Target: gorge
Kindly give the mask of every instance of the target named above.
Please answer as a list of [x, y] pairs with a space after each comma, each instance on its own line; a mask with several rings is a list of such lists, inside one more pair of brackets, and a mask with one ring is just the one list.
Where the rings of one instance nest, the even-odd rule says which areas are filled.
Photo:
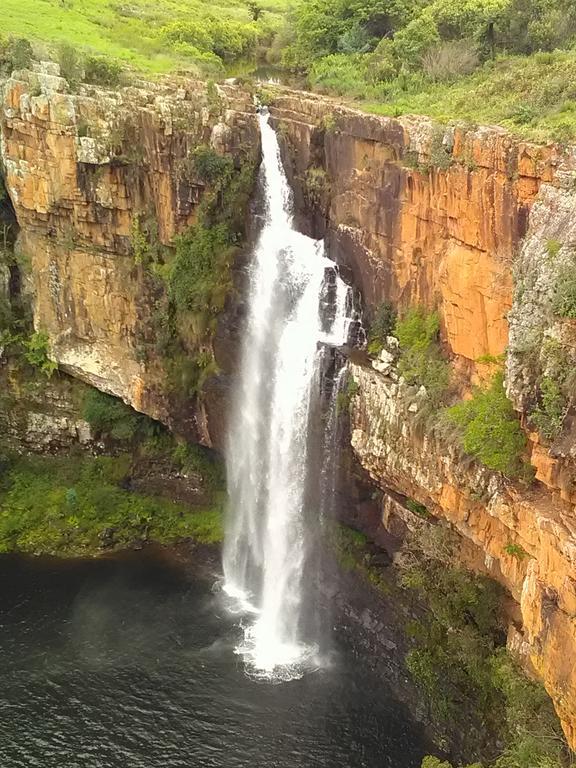
[[[445, 670], [459, 664], [446, 637], [456, 636], [472, 660], [487, 593], [501, 589], [482, 670], [495, 665], [503, 648], [547, 688], [569, 745], [574, 746], [576, 725], [573, 440], [571, 400], [562, 405], [561, 423], [538, 429], [537, 412], [553, 418], [540, 394], [548, 379], [567, 387], [574, 362], [574, 321], [557, 309], [557, 287], [573, 269], [574, 148], [533, 144], [496, 127], [438, 126], [425, 117], [378, 118], [308, 93], [268, 85], [259, 93], [270, 111], [270, 126], [256, 112], [251, 94], [239, 84], [208, 85], [184, 77], [108, 90], [84, 84], [73, 94], [53, 63], [14, 73], [5, 83], [1, 123], [4, 181], [17, 229], [16, 252], [3, 267], [3, 290], [11, 306], [31, 303], [38, 346], [60, 371], [31, 388], [15, 354], [4, 354], [1, 373], [7, 405], [0, 416], [12, 450], [67, 455], [71, 446], [99, 459], [125, 451], [121, 435], [91, 424], [78, 406], [77, 388], [90, 384], [155, 421], [146, 451], [138, 447], [120, 481], [130, 488], [198, 502], [217, 453], [227, 454], [233, 530], [223, 549], [228, 592], [254, 593], [260, 610], [243, 643], [255, 666], [266, 672], [293, 658], [302, 606], [301, 580], [308, 547], [301, 531], [309, 420], [320, 418], [311, 393], [321, 389], [317, 348], [344, 346], [353, 305], [361, 299], [369, 340], [368, 349], [347, 350], [346, 372], [332, 401], [349, 428], [336, 467], [335, 520], [322, 544], [333, 553], [321, 588], [355, 653], [384, 659], [383, 687], [392, 685], [440, 746], [436, 750], [461, 762], [494, 759], [505, 739], [485, 712], [468, 712], [466, 701], [484, 697], [498, 718], [505, 716], [491, 682], [473, 670], [454, 681]], [[12, 523], [2, 530], [2, 548], [54, 554], [82, 528], [68, 482], [52, 548]], [[426, 596], [455, 568], [463, 582], [450, 582], [448, 592], [462, 602], [441, 640], [437, 619], [430, 630]], [[203, 464], [176, 464], [153, 453], [144, 477], [137, 475], [160, 441], [161, 423], [185, 442], [201, 446]], [[268, 211], [260, 235], [245, 225], [261, 152], [268, 186]], [[493, 429], [465, 441], [477, 413], [462, 412], [462, 402], [481, 410], [477, 386], [495, 394], [483, 411], [502, 415]], [[75, 555], [121, 548], [117, 520]], [[423, 669], [422, 660], [434, 658], [423, 637], [429, 629], [447, 655], [446, 665]], [[437, 680], [445, 676], [447, 702], [461, 711], [463, 721], [438, 706]], [[141, 546], [155, 520], [137, 519], [131, 536]], [[452, 421], [438, 423], [430, 415], [460, 407]], [[297, 232], [291, 227], [288, 182], [292, 191]], [[414, 559], [427, 567], [416, 587]], [[425, 751], [419, 746], [405, 763], [414, 765]], [[318, 302], [332, 304], [322, 323]], [[549, 722], [544, 703], [537, 716]], [[267, 513], [269, 528], [255, 513]]]

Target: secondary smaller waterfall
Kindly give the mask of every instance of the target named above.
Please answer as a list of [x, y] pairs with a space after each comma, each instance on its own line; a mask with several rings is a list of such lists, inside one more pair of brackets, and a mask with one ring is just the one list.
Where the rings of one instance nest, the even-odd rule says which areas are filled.
[[336, 265], [326, 257], [323, 243], [300, 234], [293, 228], [290, 190], [282, 166], [276, 135], [263, 112], [260, 117], [263, 157], [261, 172], [265, 198], [265, 221], [256, 247], [250, 275], [249, 314], [245, 331], [238, 393], [228, 441], [228, 480], [230, 503], [224, 550], [225, 590], [250, 618], [239, 650], [260, 674], [291, 678], [316, 651], [316, 644], [303, 625], [304, 588], [303, 577], [309, 553], [309, 518], [319, 516], [319, 510], [307, 510], [307, 489], [312, 481], [319, 482], [320, 467], [310, 467], [310, 432], [314, 415], [323, 346], [341, 346], [348, 341], [352, 311], [351, 290], [339, 276]]

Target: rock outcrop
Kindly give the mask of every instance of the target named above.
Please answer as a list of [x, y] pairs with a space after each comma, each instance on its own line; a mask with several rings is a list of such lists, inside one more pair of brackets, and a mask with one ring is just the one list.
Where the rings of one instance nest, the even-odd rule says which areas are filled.
[[382, 530], [395, 525], [389, 513], [391, 498], [410, 497], [453, 526], [462, 537], [462, 563], [503, 583], [515, 599], [520, 610], [510, 623], [509, 644], [541, 678], [553, 700], [572, 748], [576, 746], [576, 593], [575, 434], [571, 412], [565, 415], [563, 428], [552, 445], [529, 429], [542, 375], [555, 375], [551, 342], [567, 371], [574, 367], [576, 340], [573, 320], [555, 317], [552, 306], [560, 277], [575, 269], [573, 252], [576, 155], [572, 149], [527, 143], [499, 128], [437, 127], [427, 118], [368, 116], [323, 98], [278, 88], [274, 91], [271, 114], [282, 138], [285, 163], [295, 188], [295, 201], [302, 214], [312, 207], [307, 226], [327, 235], [333, 257], [352, 271], [369, 319], [383, 301], [401, 310], [417, 304], [440, 312], [442, 344], [460, 394], [466, 396], [507, 351], [507, 390], [527, 430], [537, 480], [530, 486], [515, 484], [470, 459], [434, 431], [424, 417], [426, 390], [408, 386], [395, 368], [393, 348], [377, 360], [349, 365], [358, 389], [351, 402], [351, 439], [354, 453], [375, 484], [384, 491], [381, 514]]
[[[253, 105], [248, 93], [232, 86], [211, 86], [179, 77], [161, 84], [140, 83], [114, 91], [83, 85], [74, 95], [54, 64], [39, 65], [36, 72], [16, 72], [5, 84], [0, 118], [1, 152], [7, 190], [12, 200], [20, 228], [19, 248], [21, 263], [28, 265], [29, 289], [33, 292], [34, 326], [50, 335], [51, 353], [62, 369], [124, 400], [132, 406], [210, 445], [220, 438], [209, 433], [204, 400], [177, 397], [172, 393], [164, 359], [156, 350], [163, 286], [139, 260], [135, 241], [144, 229], [153, 246], [170, 246], [175, 236], [195, 222], [207, 185], [191, 170], [191, 152], [202, 145], [232, 159], [237, 169], [259, 157], [259, 140]], [[218, 395], [213, 406], [218, 413], [225, 405]], [[217, 361], [225, 372], [229, 361]]]

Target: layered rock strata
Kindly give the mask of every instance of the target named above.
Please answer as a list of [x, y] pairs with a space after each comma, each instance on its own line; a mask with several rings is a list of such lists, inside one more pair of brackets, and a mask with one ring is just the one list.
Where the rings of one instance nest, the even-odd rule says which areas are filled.
[[[16, 72], [4, 85], [0, 118], [1, 152], [6, 186], [13, 203], [20, 229], [18, 248], [28, 272], [33, 301], [35, 327], [49, 333], [52, 356], [64, 370], [126, 401], [137, 409], [171, 425], [209, 444], [214, 441], [202, 403], [179, 402], [171, 393], [164, 363], [154, 349], [157, 323], [155, 316], [163, 290], [138, 260], [134, 241], [144, 227], [160, 246], [170, 246], [175, 236], [196, 221], [199, 205], [208, 189], [191, 168], [190, 154], [201, 145], [233, 159], [236, 169], [248, 161], [254, 163], [259, 156], [259, 136], [250, 95], [234, 86], [211, 86], [180, 77], [161, 84], [139, 83], [113, 91], [83, 85], [74, 95], [54, 64], [44, 64], [34, 72]], [[215, 411], [224, 407], [216, 397]]]
[[498, 127], [436, 126], [427, 118], [370, 116], [323, 98], [279, 88], [274, 91], [271, 113], [282, 138], [285, 164], [295, 187], [295, 200], [301, 211], [312, 208], [308, 226], [327, 235], [335, 259], [350, 268], [362, 294], [368, 319], [382, 302], [389, 302], [399, 311], [416, 304], [440, 312], [442, 344], [460, 394], [464, 396], [506, 356], [507, 391], [525, 426], [537, 479], [529, 486], [516, 484], [474, 462], [433, 431], [424, 417], [427, 395], [423, 388], [409, 387], [396, 371], [393, 347], [383, 360], [350, 364], [357, 390], [351, 405], [351, 443], [357, 459], [383, 493], [381, 531], [392, 530], [396, 520], [389, 513], [391, 499], [403, 496], [417, 500], [436, 516], [450, 522], [463, 538], [462, 563], [475, 570], [486, 572], [504, 584], [518, 603], [519, 612], [509, 629], [509, 645], [543, 681], [554, 702], [571, 746], [576, 747], [576, 544], [574, 419], [568, 409], [559, 435], [552, 443], [538, 436], [530, 423], [542, 375], [554, 375], [550, 358], [550, 338], [561, 350], [564, 367], [574, 366], [576, 347], [573, 320], [555, 317], [553, 307], [559, 279], [574, 269], [575, 149], [529, 144]]

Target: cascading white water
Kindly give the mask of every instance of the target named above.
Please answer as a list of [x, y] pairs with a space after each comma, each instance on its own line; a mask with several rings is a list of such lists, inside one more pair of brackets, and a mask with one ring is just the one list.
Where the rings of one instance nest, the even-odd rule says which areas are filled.
[[306, 494], [309, 469], [309, 435], [322, 345], [341, 346], [348, 340], [352, 304], [350, 288], [340, 278], [334, 263], [324, 255], [324, 244], [302, 235], [293, 228], [290, 190], [282, 167], [276, 135], [265, 113], [260, 115], [263, 159], [262, 168], [265, 202], [265, 221], [256, 246], [250, 277], [249, 314], [245, 331], [238, 392], [228, 440], [227, 458], [230, 505], [224, 548], [225, 591], [250, 618], [239, 650], [260, 674], [285, 678], [293, 676], [316, 651], [302, 625], [303, 575], [307, 555]]

